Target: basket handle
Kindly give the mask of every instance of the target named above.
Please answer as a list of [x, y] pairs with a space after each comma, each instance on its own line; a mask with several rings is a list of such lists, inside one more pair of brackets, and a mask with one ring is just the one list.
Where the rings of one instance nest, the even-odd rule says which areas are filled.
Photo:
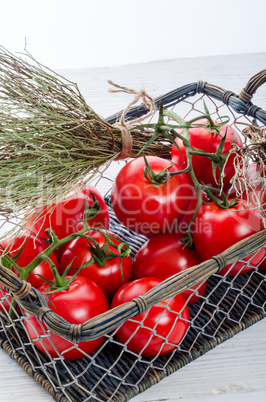
[[256, 74], [250, 79], [245, 87], [241, 92], [239, 96], [240, 100], [241, 100], [246, 103], [249, 103], [251, 100], [256, 91], [260, 86], [266, 82], [266, 69], [263, 70]]

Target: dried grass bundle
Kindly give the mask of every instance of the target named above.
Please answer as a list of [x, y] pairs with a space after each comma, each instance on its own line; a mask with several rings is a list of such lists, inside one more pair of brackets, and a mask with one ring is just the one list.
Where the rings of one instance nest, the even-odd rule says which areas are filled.
[[[37, 208], [40, 202], [48, 204], [53, 202], [57, 196], [63, 197], [75, 188], [77, 181], [84, 184], [103, 169], [113, 160], [118, 158], [123, 149], [123, 140], [121, 136], [121, 128], [109, 124], [96, 113], [87, 104], [76, 84], [66, 79], [39, 63], [27, 52], [16, 57], [1, 46], [0, 51], [0, 203], [0, 213], [9, 213], [22, 210], [26, 207]], [[136, 129], [131, 127], [132, 146], [130, 151], [131, 157], [135, 157], [152, 136], [151, 130], [138, 129], [136, 121]], [[151, 143], [146, 151], [150, 154], [155, 154], [162, 157], [169, 156], [169, 147], [166, 138], [162, 136]]]

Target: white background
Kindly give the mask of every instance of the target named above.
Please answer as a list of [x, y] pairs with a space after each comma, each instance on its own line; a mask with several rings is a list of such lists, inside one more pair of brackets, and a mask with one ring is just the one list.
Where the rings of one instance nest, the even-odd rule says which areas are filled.
[[185, 0], [47, 0], [43, 1], [29, 0], [10, 0], [1, 2], [0, 44], [13, 52], [23, 51], [26, 38], [28, 51], [39, 61], [53, 69], [68, 68], [79, 68], [120, 65], [158, 60], [213, 55], [266, 52], [265, 22], [266, 8], [266, 0]]

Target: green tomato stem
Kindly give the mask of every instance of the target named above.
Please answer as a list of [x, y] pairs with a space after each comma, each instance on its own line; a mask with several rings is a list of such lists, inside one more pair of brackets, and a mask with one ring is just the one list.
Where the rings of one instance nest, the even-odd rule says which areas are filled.
[[[19, 273], [19, 274], [23, 274], [22, 273], [24, 269], [24, 268], [19, 267], [13, 259], [14, 258], [10, 257], [7, 253], [1, 256], [3, 257], [0, 258], [3, 258], [7, 260], [11, 265], [11, 267], [14, 267]], [[13, 268], [11, 268], [9, 268], [11, 269]]]
[[11, 304], [10, 306], [8, 316], [9, 314], [9, 324], [13, 323], [12, 322], [17, 316], [15, 312], [18, 306], [18, 304], [16, 300], [14, 299], [16, 298], [12, 298]]
[[54, 277], [55, 283], [56, 288], [63, 287], [65, 286], [65, 284], [63, 280], [58, 272], [54, 263], [51, 259], [51, 258], [44, 254], [43, 253], [42, 259], [43, 257], [43, 261], [47, 261], [49, 263], [51, 271], [52, 271]]
[[[117, 247], [115, 243], [111, 240], [109, 235], [102, 230], [88, 225], [87, 222], [84, 222], [84, 227], [79, 231], [75, 233], [69, 235], [62, 239], [60, 239], [56, 236], [51, 236], [53, 239], [52, 244], [45, 250], [33, 259], [33, 261], [24, 268], [20, 269], [20, 278], [26, 280], [31, 272], [43, 261], [47, 261], [49, 264], [54, 276], [56, 285], [62, 287], [62, 279], [57, 271], [55, 266], [53, 262], [50, 258], [53, 251], [58, 248], [64, 244], [69, 242], [79, 237], [84, 237], [92, 242], [97, 249], [98, 245], [97, 241], [92, 237], [84, 234], [86, 232], [92, 230], [98, 232], [102, 234], [106, 240], [106, 248], [110, 245], [114, 247]], [[124, 251], [119, 254], [115, 254], [110, 249], [107, 256], [105, 259], [109, 259], [113, 258], [122, 257], [123, 258], [129, 255], [130, 251], [130, 247], [125, 247], [125, 251]], [[106, 257], [106, 250], [100, 248], [101, 256], [102, 257], [103, 252]], [[12, 260], [11, 258], [11, 263], [13, 263]]]
[[188, 173], [189, 173], [196, 190], [197, 196], [197, 204], [192, 217], [189, 223], [188, 229], [186, 235], [181, 239], [188, 247], [192, 247], [193, 241], [192, 242], [191, 230], [192, 224], [203, 201], [201, 192], [202, 186], [198, 181], [194, 172], [192, 165], [192, 156], [190, 140], [189, 136], [189, 132], [190, 122], [186, 122], [175, 113], [169, 110], [165, 110], [165, 115], [173, 119], [183, 126], [183, 135], [176, 133], [174, 129], [169, 131], [176, 135], [181, 139], [186, 150], [187, 158], [187, 168], [189, 168]]

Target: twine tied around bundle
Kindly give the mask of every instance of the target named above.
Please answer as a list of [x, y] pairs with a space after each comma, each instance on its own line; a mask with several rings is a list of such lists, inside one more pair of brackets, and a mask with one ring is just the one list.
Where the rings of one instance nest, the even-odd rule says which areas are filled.
[[[119, 128], [121, 132], [122, 142], [122, 148], [121, 152], [115, 159], [116, 161], [130, 157], [132, 149], [133, 144], [133, 140], [129, 129], [150, 117], [153, 116], [156, 111], [156, 107], [153, 99], [148, 95], [144, 89], [137, 91], [119, 85], [108, 79], [108, 83], [117, 89], [110, 88], [109, 92], [113, 93], [122, 92], [135, 95], [134, 99], [132, 100], [124, 110], [121, 116], [120, 121], [113, 124], [113, 126]], [[140, 98], [149, 111], [149, 112], [143, 116], [125, 123], [125, 118], [128, 112], [133, 105], [137, 103], [140, 100]]]

